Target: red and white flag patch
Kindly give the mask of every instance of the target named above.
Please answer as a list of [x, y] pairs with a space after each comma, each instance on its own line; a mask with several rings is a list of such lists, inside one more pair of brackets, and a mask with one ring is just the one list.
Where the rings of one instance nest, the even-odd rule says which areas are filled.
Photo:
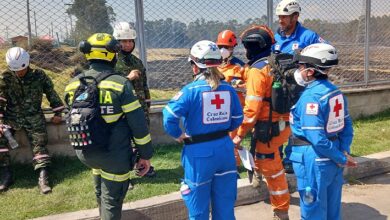
[[309, 115], [318, 115], [319, 108], [318, 103], [307, 103], [306, 106], [306, 114]]

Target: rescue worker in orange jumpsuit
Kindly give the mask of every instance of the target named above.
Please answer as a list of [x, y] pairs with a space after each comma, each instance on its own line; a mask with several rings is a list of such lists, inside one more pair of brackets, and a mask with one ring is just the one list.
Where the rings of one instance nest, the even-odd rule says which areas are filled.
[[266, 26], [263, 25], [259, 26], [254, 26], [245, 30], [241, 35], [241, 39], [246, 51], [246, 55], [249, 61], [245, 70], [248, 77], [246, 81], [246, 94], [244, 110], [244, 121], [238, 130], [237, 135], [233, 140], [234, 144], [239, 148], [242, 140], [254, 127], [253, 136], [256, 140], [251, 142], [256, 144], [255, 151], [255, 169], [257, 173], [264, 176], [269, 191], [271, 204], [274, 212], [274, 219], [280, 219], [284, 220], [289, 219], [288, 212], [290, 201], [290, 197], [287, 182], [279, 152], [279, 148], [283, 143], [287, 141], [290, 134], [289, 119], [289, 114], [279, 114], [270, 110], [271, 89], [273, 81], [273, 77], [270, 73], [270, 66], [265, 58], [271, 54], [271, 47], [275, 42], [273, 32]]
[[[235, 89], [239, 98], [242, 108], [245, 103], [245, 88], [244, 67], [245, 63], [241, 60], [233, 55], [234, 49], [237, 45], [237, 38], [234, 32], [230, 30], [224, 30], [218, 34], [218, 37], [216, 43], [221, 53], [223, 59], [221, 64], [217, 69], [225, 76], [225, 81], [231, 84]], [[240, 158], [236, 147], [234, 151], [236, 163], [237, 168], [240, 164]], [[229, 133], [229, 134], [232, 139], [236, 136], [238, 129], [237, 129]]]

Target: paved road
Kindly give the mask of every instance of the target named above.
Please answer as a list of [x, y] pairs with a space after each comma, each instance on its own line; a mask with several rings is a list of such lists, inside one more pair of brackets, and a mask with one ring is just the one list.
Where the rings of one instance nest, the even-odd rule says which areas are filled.
[[[345, 185], [343, 189], [342, 207], [343, 217], [344, 220], [383, 220], [390, 219], [390, 173], [361, 180], [360, 184], [354, 185]], [[237, 220], [243, 220], [272, 219], [272, 211], [268, 201], [261, 202], [250, 205], [236, 207], [235, 212]], [[291, 220], [300, 220], [299, 203], [298, 193], [294, 192], [292, 195], [289, 214]]]

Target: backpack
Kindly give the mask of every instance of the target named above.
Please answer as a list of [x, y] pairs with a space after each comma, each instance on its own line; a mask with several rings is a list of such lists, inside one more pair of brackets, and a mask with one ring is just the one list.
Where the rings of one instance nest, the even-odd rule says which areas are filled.
[[278, 113], [282, 114], [290, 112], [291, 107], [297, 102], [300, 96], [304, 89], [305, 88], [297, 84], [294, 78], [294, 73], [296, 69], [296, 66], [293, 61], [293, 55], [289, 54], [282, 53], [278, 54], [271, 54], [268, 58], [268, 62], [272, 69], [272, 73], [274, 77], [272, 85], [271, 102], [272, 110]]
[[69, 111], [66, 117], [66, 124], [71, 143], [74, 149], [82, 150], [94, 148], [104, 148], [108, 145], [110, 134], [110, 127], [104, 120], [101, 115], [101, 112], [99, 100], [99, 91], [98, 84], [104, 79], [115, 74], [111, 72], [101, 72], [96, 77], [83, 75], [79, 78], [80, 84], [76, 90], [71, 103]]

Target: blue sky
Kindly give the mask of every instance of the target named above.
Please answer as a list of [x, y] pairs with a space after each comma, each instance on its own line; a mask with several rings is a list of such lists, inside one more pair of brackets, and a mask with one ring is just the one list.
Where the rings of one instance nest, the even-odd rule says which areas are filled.
[[[169, 17], [173, 19], [188, 23], [202, 17], [207, 20], [218, 20], [223, 21], [235, 19], [241, 22], [249, 18], [260, 17], [266, 14], [267, 0], [161, 0], [144, 0], [145, 20], [151, 20], [164, 19]], [[66, 8], [65, 3], [71, 3], [73, 0], [30, 0], [31, 21], [32, 33], [35, 36], [35, 23], [33, 11], [36, 15], [37, 31], [38, 35], [48, 34], [53, 23], [53, 33], [59, 32], [60, 37], [66, 35], [66, 29], [70, 30], [70, 21], [69, 17], [65, 12]], [[338, 21], [346, 21], [355, 19], [364, 12], [363, 2], [366, 0], [301, 0], [300, 2], [302, 9], [301, 19], [310, 18], [316, 18], [328, 20], [333, 22]], [[8, 31], [8, 36], [24, 35], [27, 31], [26, 0], [4, 0], [0, 2], [0, 36], [5, 38]], [[107, 0], [108, 4], [113, 7], [116, 14], [117, 21], [125, 20], [130, 21], [135, 21], [134, 0]], [[390, 1], [386, 0], [376, 0], [372, 1], [372, 15], [376, 16], [386, 14], [390, 15]], [[278, 1], [274, 0], [274, 8]], [[73, 17], [73, 26], [76, 19]]]

